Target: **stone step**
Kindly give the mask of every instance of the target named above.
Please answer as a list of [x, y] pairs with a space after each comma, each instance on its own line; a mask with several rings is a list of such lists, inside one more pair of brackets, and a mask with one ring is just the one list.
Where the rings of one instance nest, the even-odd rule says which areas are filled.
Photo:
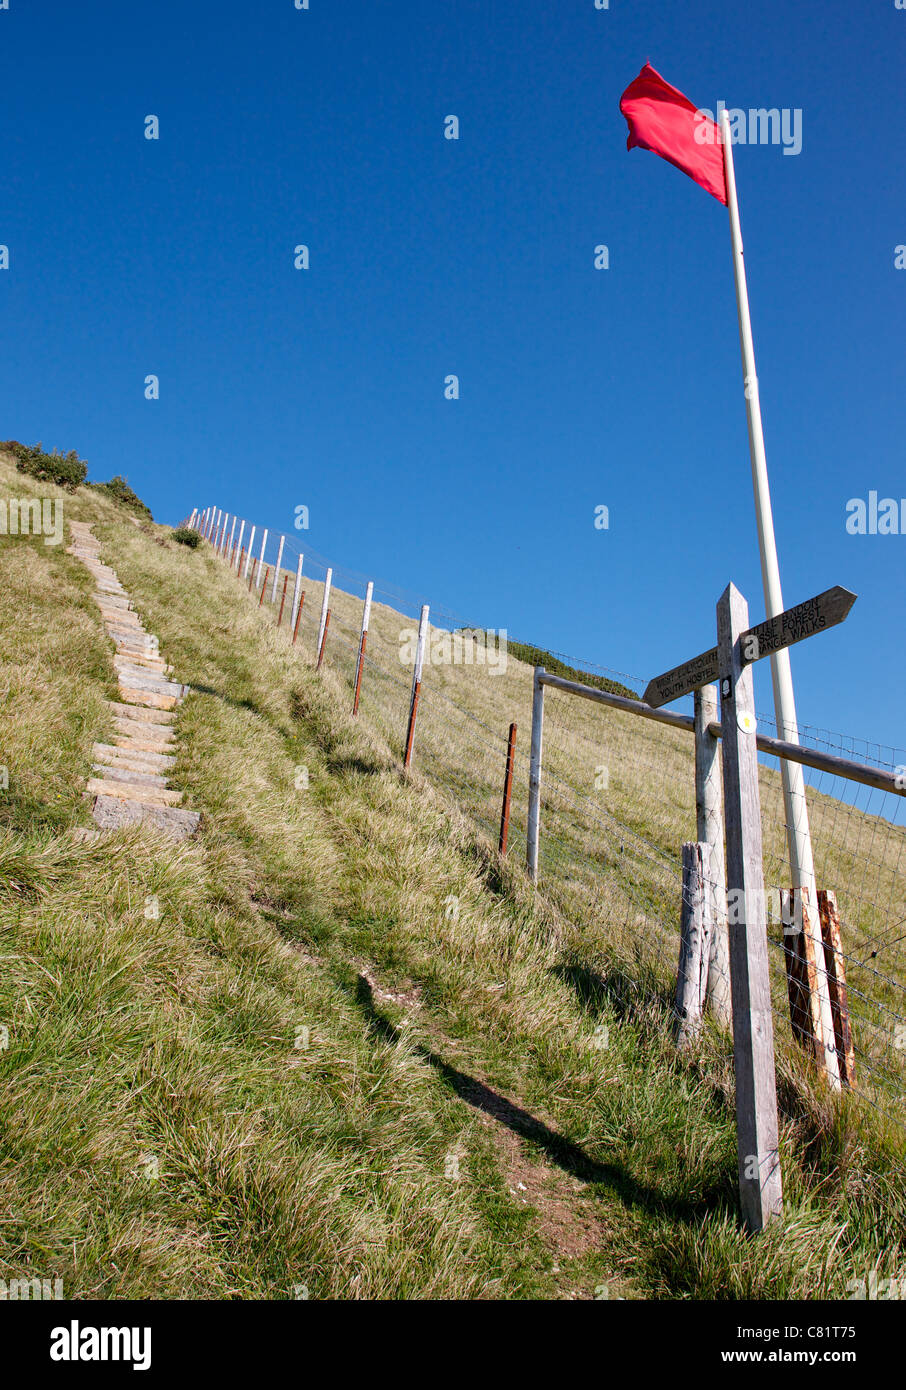
[[114, 636], [113, 639], [116, 645], [118, 656], [129, 656], [147, 658], [160, 659], [157, 647], [150, 643], [144, 642], [139, 638], [128, 638], [121, 636]]
[[192, 835], [199, 826], [200, 813], [184, 809], [151, 805], [145, 802], [99, 795], [94, 804], [92, 815], [102, 830], [116, 830], [140, 824], [146, 828], [158, 831], [176, 840], [182, 840]]
[[92, 780], [122, 782], [134, 786], [165, 789], [167, 785], [167, 778], [157, 773], [140, 768], [116, 766], [111, 764], [97, 763], [92, 765], [92, 770], [98, 774], [98, 778]]
[[175, 742], [175, 732], [174, 728], [146, 723], [137, 719], [131, 719], [127, 716], [114, 715], [114, 722], [118, 733], [138, 737], [164, 746], [168, 746]]
[[115, 611], [133, 611], [131, 601], [127, 596], [123, 596], [116, 594], [106, 594], [96, 593], [93, 597], [100, 607], [104, 609], [111, 609]]
[[115, 669], [125, 671], [132, 669], [138, 671], [144, 670], [150, 673], [156, 672], [165, 677], [171, 669], [165, 661], [160, 657], [136, 651], [114, 655], [113, 662]]
[[184, 697], [188, 690], [183, 684], [156, 677], [152, 673], [127, 665], [119, 670], [119, 679], [121, 684], [126, 683], [132, 689], [143, 690], [163, 695], [171, 696], [179, 701]]
[[138, 748], [130, 748], [125, 744], [115, 745], [95, 743], [92, 748], [92, 757], [101, 762], [108, 762], [112, 765], [124, 765], [128, 762], [149, 771], [162, 771], [174, 765], [176, 761], [176, 756]]
[[143, 721], [143, 723], [169, 726], [173, 724], [175, 716], [169, 713], [162, 711], [136, 709], [130, 706], [114, 701], [107, 701], [108, 705], [116, 715]]
[[168, 790], [152, 785], [146, 785], [142, 782], [113, 780], [106, 778], [101, 779], [92, 777], [87, 781], [87, 792], [93, 796], [111, 796], [137, 800], [159, 805], [172, 806], [178, 805], [182, 798], [182, 791]]
[[149, 737], [144, 737], [130, 732], [117, 729], [113, 736], [115, 745], [124, 749], [132, 749], [157, 753], [164, 753], [175, 746], [175, 742], [162, 742]]
[[120, 683], [120, 693], [124, 701], [137, 706], [165, 711], [173, 711], [180, 702], [176, 697], [139, 689]]

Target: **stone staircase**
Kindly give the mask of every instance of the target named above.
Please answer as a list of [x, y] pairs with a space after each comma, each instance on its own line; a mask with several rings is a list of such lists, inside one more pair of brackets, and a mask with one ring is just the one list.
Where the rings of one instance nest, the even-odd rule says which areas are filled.
[[67, 551], [81, 559], [96, 581], [94, 597], [107, 630], [117, 649], [113, 659], [120, 690], [121, 701], [110, 701], [114, 727], [113, 743], [96, 743], [92, 750], [94, 775], [87, 782], [87, 794], [93, 798], [92, 816], [101, 829], [112, 830], [141, 822], [179, 841], [195, 833], [201, 814], [181, 808], [182, 792], [168, 787], [168, 772], [175, 762], [175, 712], [189, 688], [170, 679], [172, 670], [159, 655], [157, 638], [146, 632], [114, 570], [99, 561], [99, 543], [88, 523], [70, 523], [72, 543]]

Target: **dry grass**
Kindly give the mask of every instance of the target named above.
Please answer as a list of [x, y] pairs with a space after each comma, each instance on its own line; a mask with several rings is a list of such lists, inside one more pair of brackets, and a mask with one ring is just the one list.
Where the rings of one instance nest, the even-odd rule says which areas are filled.
[[[191, 694], [180, 715], [176, 783], [205, 818], [199, 838], [179, 847], [133, 832], [90, 845], [76, 841], [91, 742], [106, 735], [109, 653], [72, 558], [30, 540], [2, 541], [4, 630], [15, 629], [1, 737], [11, 785], [0, 804], [0, 1017], [9, 1029], [9, 1048], [0, 1054], [2, 1274], [59, 1275], [75, 1297], [289, 1297], [436, 1298], [591, 1297], [603, 1284], [631, 1297], [834, 1297], [873, 1266], [894, 1275], [903, 1258], [902, 1168], [888, 1141], [845, 1104], [836, 1104], [785, 1054], [780, 1063], [788, 1221], [762, 1242], [748, 1242], [737, 1226], [731, 1048], [717, 1029], [708, 1029], [696, 1054], [679, 1059], [670, 1040], [667, 896], [641, 848], [602, 846], [591, 824], [561, 825], [565, 869], [537, 896], [514, 860], [503, 863], [457, 803], [495, 815], [500, 767], [439, 699], [446, 689], [494, 730], [518, 716], [524, 740], [530, 672], [515, 662], [505, 677], [436, 668], [429, 673], [416, 757], [431, 777], [402, 778], [397, 761], [407, 674], [384, 663], [400, 685], [370, 669], [361, 721], [348, 717], [352, 654], [339, 640], [358, 629], [356, 601], [336, 593], [331, 633], [341, 660], [316, 675], [311, 650], [319, 587], [307, 584], [306, 621], [297, 651], [210, 553], [167, 544], [165, 528], [137, 527], [103, 497], [79, 490], [68, 514], [94, 521], [108, 557]], [[602, 756], [600, 728], [581, 710], [575, 757], [551, 744], [565, 771], [619, 757], [613, 813], [670, 856], [687, 806], [682, 742], [656, 743], [613, 725]], [[400, 614], [376, 608], [371, 651], [397, 651]], [[0, 467], [4, 486], [21, 495], [28, 482]], [[648, 905], [645, 930], [633, 930], [641, 900]], [[594, 893], [582, 857], [600, 868]]]

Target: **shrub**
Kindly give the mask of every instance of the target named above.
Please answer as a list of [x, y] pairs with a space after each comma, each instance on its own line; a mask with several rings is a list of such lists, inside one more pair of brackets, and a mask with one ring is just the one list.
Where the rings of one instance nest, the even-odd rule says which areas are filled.
[[87, 465], [73, 449], [64, 455], [54, 450], [49, 454], [44, 453], [40, 443], [33, 446], [26, 446], [14, 441], [8, 441], [8, 446], [17, 459], [17, 469], [41, 481], [50, 481], [71, 491], [83, 483], [87, 474]]
[[198, 546], [201, 538], [199, 532], [193, 529], [186, 527], [175, 528], [171, 533], [171, 539], [179, 543], [194, 549]]
[[153, 520], [151, 510], [141, 500], [122, 476], [116, 475], [110, 481], [102, 483], [92, 483], [88, 485], [103, 492], [115, 501], [147, 519]]

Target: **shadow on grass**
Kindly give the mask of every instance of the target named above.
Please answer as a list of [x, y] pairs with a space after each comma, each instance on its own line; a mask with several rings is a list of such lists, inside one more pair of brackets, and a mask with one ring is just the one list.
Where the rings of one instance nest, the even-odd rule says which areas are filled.
[[605, 1009], [610, 1009], [620, 1022], [630, 1021], [644, 1011], [653, 1007], [661, 1010], [669, 1007], [671, 1002], [666, 996], [663, 988], [653, 981], [635, 978], [623, 965], [614, 965], [603, 975], [578, 961], [553, 966], [552, 974], [569, 985], [574, 991], [581, 1006], [595, 1018]]
[[[726, 1207], [728, 1194], [724, 1184], [718, 1184], [694, 1200], [670, 1196], [638, 1182], [626, 1169], [617, 1165], [596, 1161], [579, 1146], [486, 1084], [451, 1065], [429, 1047], [419, 1044], [414, 1049], [463, 1101], [520, 1137], [541, 1149], [548, 1159], [566, 1173], [584, 1183], [608, 1188], [629, 1208], [640, 1207], [653, 1214], [663, 1215], [698, 1226], [704, 1217]], [[375, 1007], [372, 985], [360, 974], [354, 988], [355, 1001], [364, 1014], [371, 1034], [394, 1046], [401, 1041], [400, 1031]]]

